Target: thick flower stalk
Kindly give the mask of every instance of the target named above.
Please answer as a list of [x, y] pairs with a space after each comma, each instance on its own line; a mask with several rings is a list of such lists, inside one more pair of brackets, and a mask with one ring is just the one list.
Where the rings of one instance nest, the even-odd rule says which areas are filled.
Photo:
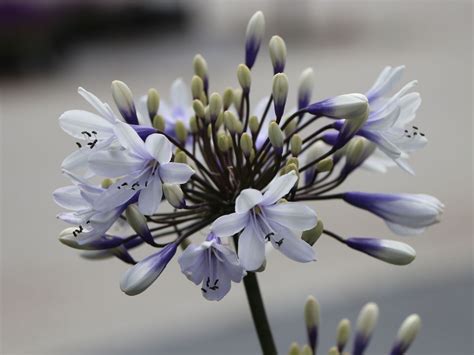
[[[351, 249], [395, 265], [406, 265], [415, 258], [415, 251], [405, 243], [383, 239], [352, 236], [346, 239], [322, 224], [309, 202], [337, 199], [370, 212], [383, 219], [394, 233], [405, 235], [417, 234], [438, 221], [444, 205], [434, 197], [427, 195], [351, 192], [334, 192], [353, 172], [363, 167], [385, 172], [391, 164], [413, 173], [407, 162], [408, 155], [426, 144], [426, 136], [415, 126], [409, 127], [421, 102], [420, 95], [412, 91], [415, 81], [389, 96], [405, 68], [385, 68], [367, 93], [350, 93], [320, 100], [311, 100], [315, 78], [312, 68], [305, 69], [300, 76], [296, 103], [290, 103], [288, 92], [290, 84], [285, 72], [287, 48], [282, 37], [275, 36], [268, 42], [273, 71], [257, 76], [251, 71], [264, 41], [265, 22], [262, 12], [257, 12], [251, 19], [246, 32], [244, 62], [237, 67], [238, 88], [227, 88], [223, 93], [211, 92], [211, 78], [206, 60], [199, 54], [193, 60], [194, 75], [189, 88], [181, 78], [172, 83], [168, 103], [152, 87], [147, 94], [134, 97], [131, 89], [121, 81], [112, 81], [112, 95], [117, 110], [82, 88], [78, 91], [96, 111], [68, 110], [59, 119], [60, 127], [75, 139], [78, 148], [63, 161], [62, 170], [73, 184], [54, 191], [54, 198], [58, 205], [68, 210], [57, 217], [73, 226], [60, 233], [60, 241], [71, 247], [84, 250], [87, 258], [116, 257], [132, 266], [121, 279], [121, 289], [128, 295], [137, 295], [152, 285], [176, 254], [183, 274], [199, 287], [207, 300], [220, 300], [230, 291], [231, 283], [239, 283], [243, 279], [264, 354], [276, 352], [255, 274], [265, 269], [268, 245], [295, 261], [305, 263], [316, 260], [313, 246], [323, 233]], [[256, 101], [251, 97], [251, 86], [262, 78], [271, 83], [272, 90], [266, 98]], [[154, 249], [147, 258], [137, 262], [131, 255], [132, 250], [144, 244]], [[311, 345], [317, 343], [317, 323], [313, 324]], [[133, 233], [127, 235], [125, 225], [130, 225]], [[201, 243], [203, 233], [208, 237]]]

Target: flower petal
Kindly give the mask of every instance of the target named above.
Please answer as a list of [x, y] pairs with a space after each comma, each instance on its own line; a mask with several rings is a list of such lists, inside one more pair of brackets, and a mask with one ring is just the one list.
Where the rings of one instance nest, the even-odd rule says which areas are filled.
[[113, 112], [108, 104], [104, 103], [98, 98], [95, 95], [81, 87], [79, 87], [78, 92], [91, 106], [95, 108], [100, 115], [108, 120], [112, 123], [117, 120]]
[[272, 245], [286, 256], [291, 259], [298, 262], [308, 262], [316, 260], [315, 256], [315, 252], [313, 248], [307, 243], [297, 236], [294, 235], [292, 231], [285, 227], [277, 223], [269, 221], [270, 226], [276, 234], [271, 237]]
[[145, 290], [157, 279], [176, 252], [176, 244], [170, 244], [158, 252], [144, 259], [126, 271], [121, 280], [120, 285], [122, 291], [129, 295], [137, 295]]
[[287, 202], [264, 207], [264, 212], [267, 219], [280, 224], [288, 228], [302, 231], [310, 229], [316, 225], [317, 221], [316, 213], [312, 209], [301, 203]]
[[235, 252], [228, 247], [221, 244], [214, 243], [213, 247], [215, 251], [218, 256], [222, 261], [220, 265], [225, 269], [226, 273], [231, 279], [232, 281], [236, 282], [240, 282], [245, 275], [245, 271], [241, 265], [239, 260]]
[[265, 260], [265, 243], [264, 236], [260, 229], [256, 228], [255, 222], [253, 222], [245, 228], [241, 234], [239, 238], [239, 243], [238, 254], [241, 264], [246, 270], [251, 271], [255, 270], [261, 267]]
[[53, 198], [56, 203], [57, 204], [65, 209], [74, 210], [89, 208], [91, 206], [83, 198], [78, 187], [74, 185], [68, 186], [56, 189], [53, 193]]
[[148, 152], [143, 141], [133, 128], [129, 124], [122, 122], [117, 122], [114, 126], [114, 131], [121, 145], [128, 150], [136, 155], [144, 159], [151, 159], [153, 158]]
[[161, 164], [167, 163], [171, 160], [172, 152], [172, 146], [168, 139], [164, 135], [158, 134], [152, 134], [147, 137], [145, 142], [145, 146], [150, 155]]
[[198, 246], [191, 244], [185, 249], [180, 257], [179, 256], [178, 262], [183, 273], [188, 279], [197, 285], [202, 282], [204, 277], [207, 266], [207, 248], [203, 248], [202, 245]]
[[284, 175], [276, 178], [269, 184], [268, 189], [264, 194], [262, 202], [262, 205], [270, 205], [276, 203], [280, 199], [289, 193], [297, 181], [298, 179], [294, 171], [292, 171]]
[[89, 166], [93, 172], [100, 176], [109, 177], [117, 177], [142, 170], [143, 170], [147, 162], [135, 156], [132, 156], [126, 151], [118, 149], [111, 149], [97, 152], [89, 157]]
[[214, 233], [220, 237], [225, 237], [233, 235], [241, 231], [245, 227], [249, 224], [249, 213], [234, 213], [226, 215], [220, 217], [213, 222], [211, 229]]
[[194, 173], [193, 169], [189, 167], [189, 165], [182, 163], [176, 163], [172, 162], [170, 163], [166, 163], [159, 166], [159, 174], [164, 183], [178, 184], [182, 184], [187, 182]]
[[138, 203], [139, 211], [145, 215], [151, 215], [156, 213], [161, 203], [163, 193], [162, 192], [162, 184], [160, 179], [158, 175], [154, 175], [148, 182], [146, 187], [141, 190], [139, 196]]
[[69, 110], [62, 114], [59, 119], [59, 125], [65, 132], [77, 139], [84, 139], [85, 137], [83, 132], [86, 131], [91, 134], [93, 130], [99, 139], [106, 139], [114, 135], [113, 126], [108, 120], [100, 116], [90, 112], [82, 110]]
[[240, 193], [236, 200], [235, 205], [235, 211], [238, 213], [244, 213], [248, 211], [254, 207], [262, 201], [263, 197], [260, 191], [253, 189], [249, 188], [242, 191]]

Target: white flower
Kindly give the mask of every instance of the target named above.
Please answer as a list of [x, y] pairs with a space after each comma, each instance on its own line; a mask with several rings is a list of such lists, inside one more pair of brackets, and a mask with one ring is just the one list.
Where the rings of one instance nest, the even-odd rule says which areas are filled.
[[289, 193], [298, 179], [294, 171], [279, 177], [272, 181], [263, 195], [260, 191], [253, 189], [246, 189], [241, 192], [236, 201], [234, 213], [222, 216], [215, 221], [211, 228], [213, 232], [222, 237], [230, 236], [240, 232], [238, 253], [242, 266], [247, 270], [256, 270], [263, 264], [265, 257], [265, 242], [270, 240], [274, 247], [293, 260], [301, 262], [307, 262], [315, 260], [315, 253], [311, 246], [302, 240], [294, 231], [299, 232], [310, 229], [316, 225], [317, 221], [316, 214], [309, 208], [302, 204], [290, 202], [278, 203], [280, 199]]
[[198, 246], [192, 244], [188, 246], [178, 260], [182, 271], [188, 279], [197, 285], [202, 282], [201, 292], [206, 299], [219, 301], [228, 293], [231, 287], [231, 281], [240, 282], [246, 273], [240, 264], [236, 254], [233, 250], [226, 246], [222, 245], [218, 237], [211, 232], [204, 243]]
[[120, 143], [125, 149], [111, 149], [102, 151], [92, 156], [89, 160], [90, 167], [98, 175], [109, 177], [123, 177], [108, 188], [94, 203], [94, 208], [101, 210], [106, 210], [120, 205], [138, 193], [138, 205], [140, 212], [146, 215], [154, 214], [160, 205], [162, 197], [162, 183], [181, 184], [186, 183], [194, 172], [187, 164], [169, 162], [172, 155], [172, 146], [166, 137], [160, 134], [152, 134], [147, 137], [145, 143], [134, 130], [127, 123], [116, 123], [115, 132]]

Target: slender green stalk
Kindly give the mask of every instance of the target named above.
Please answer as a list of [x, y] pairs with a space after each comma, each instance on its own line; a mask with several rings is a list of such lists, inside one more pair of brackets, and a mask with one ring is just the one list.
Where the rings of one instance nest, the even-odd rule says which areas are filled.
[[277, 352], [270, 326], [266, 314], [256, 274], [253, 272], [249, 272], [243, 279], [249, 305], [255, 327], [259, 340], [263, 355], [275, 355]]

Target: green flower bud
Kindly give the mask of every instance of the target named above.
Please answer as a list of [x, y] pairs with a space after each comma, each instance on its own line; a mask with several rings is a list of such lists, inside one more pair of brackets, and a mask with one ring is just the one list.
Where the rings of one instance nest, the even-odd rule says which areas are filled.
[[132, 228], [135, 232], [141, 236], [151, 236], [147, 223], [146, 217], [140, 212], [137, 205], [131, 204], [126, 208], [125, 213], [126, 218], [128, 223]]
[[283, 175], [288, 173], [292, 171], [293, 171], [298, 175], [299, 170], [297, 165], [293, 163], [291, 163], [287, 165], [283, 168], [286, 168], [286, 170], [284, 174], [281, 175]]
[[253, 115], [254, 116], [250, 116], [249, 121], [249, 126], [250, 130], [254, 135], [257, 131], [259, 126], [259, 121], [258, 117]]
[[288, 77], [283, 73], [279, 73], [274, 75], [273, 79], [272, 88], [272, 92], [276, 117], [279, 118], [283, 116], [283, 114], [286, 102], [288, 91]]
[[291, 137], [290, 142], [290, 150], [293, 156], [298, 156], [302, 149], [302, 137], [297, 134], [295, 134]]
[[103, 179], [101, 183], [101, 187], [105, 189], [109, 188], [114, 182], [110, 178], [107, 178]]
[[184, 163], [187, 164], [187, 154], [182, 151], [176, 151], [175, 155], [174, 156], [174, 162], [180, 163]]
[[206, 122], [206, 123], [210, 123], [211, 122], [211, 118], [209, 106], [206, 106], [204, 110], [204, 118]]
[[123, 82], [118, 80], [114, 80], [111, 85], [112, 95], [115, 102], [121, 114], [125, 119], [129, 123], [137, 124], [138, 120], [132, 92], [128, 86]]
[[191, 83], [191, 89], [193, 100], [200, 99], [200, 98], [204, 91], [204, 86], [203, 81], [199, 76], [195, 75], [196, 76], [193, 76]]
[[306, 344], [302, 347], [300, 355], [301, 354], [302, 355], [313, 355], [313, 353], [310, 347]]
[[328, 157], [319, 162], [315, 165], [315, 168], [317, 172], [323, 172], [330, 171], [333, 167], [334, 166], [333, 159], [332, 157]]
[[226, 88], [223, 95], [223, 107], [224, 111], [228, 109], [232, 104], [233, 102], [234, 90], [231, 88]]
[[420, 317], [416, 314], [412, 314], [404, 320], [402, 324], [399, 329], [394, 347], [398, 346], [400, 353], [405, 353], [411, 345], [415, 339], [420, 329], [421, 325], [421, 321]]
[[240, 138], [240, 146], [242, 151], [246, 157], [250, 157], [249, 156], [253, 147], [253, 142], [251, 136], [246, 132], [242, 134], [242, 135]]
[[182, 121], [181, 120], [177, 120], [175, 126], [175, 130], [176, 136], [180, 142], [184, 144], [186, 141], [188, 133], [186, 127]]
[[187, 249], [186, 248], [190, 245], [191, 245], [191, 243], [187, 237], [186, 239], [182, 240], [180, 244], [180, 246], [183, 251]]
[[276, 122], [272, 121], [269, 126], [268, 131], [268, 136], [270, 141], [273, 146], [277, 148], [281, 148], [283, 147], [284, 139], [283, 134], [280, 128]]
[[279, 36], [273, 36], [270, 41], [269, 44], [270, 55], [275, 74], [283, 72], [286, 62], [287, 51], [285, 41]]
[[336, 337], [337, 349], [340, 353], [341, 352], [343, 351], [349, 339], [351, 331], [351, 324], [349, 320], [347, 319], [342, 319], [339, 324], [337, 328], [337, 335]]
[[208, 77], [208, 68], [207, 63], [203, 56], [199, 54], [198, 54], [193, 58], [193, 63], [194, 73], [204, 81], [202, 82], [206, 82]]
[[163, 183], [163, 192], [166, 199], [170, 204], [172, 206], [178, 209], [183, 208], [185, 205], [184, 195], [182, 190], [180, 186], [176, 184]]
[[220, 151], [224, 152], [224, 153], [228, 151], [229, 149], [228, 141], [227, 138], [226, 134], [221, 132], [221, 133], [218, 134], [217, 139], [217, 145]]
[[163, 116], [159, 115], [154, 115], [152, 123], [153, 123], [153, 127], [159, 131], [163, 132], [165, 128], [165, 120]]
[[210, 118], [213, 123], [217, 118], [222, 109], [222, 99], [219, 93], [213, 93], [210, 95], [209, 102], [209, 108]]
[[226, 129], [233, 133], [235, 132], [234, 125], [235, 119], [234, 121], [235, 115], [230, 111], [225, 111], [224, 114], [224, 125]]
[[373, 332], [375, 328], [378, 318], [379, 311], [378, 306], [374, 303], [367, 303], [361, 310], [357, 319], [356, 328], [357, 336], [367, 339], [369, 339]]
[[195, 99], [193, 102], [192, 106], [195, 113], [197, 117], [202, 118], [206, 117], [205, 116], [205, 109], [203, 104], [200, 100]]
[[[320, 323], [320, 306], [318, 302], [315, 297], [309, 296], [305, 304], [304, 311], [304, 316], [308, 335], [313, 334], [318, 332]], [[318, 346], [317, 345], [317, 339], [315, 339], [315, 343], [310, 345], [314, 347]], [[308, 337], [311, 339], [311, 336]]]
[[220, 128], [224, 122], [224, 112], [220, 112], [215, 123], [216, 128]]
[[328, 352], [328, 355], [340, 355], [340, 353], [337, 348], [337, 347], [334, 346], [330, 348]]
[[299, 343], [293, 342], [290, 346], [288, 353], [288, 355], [300, 355], [300, 348], [298, 344]]
[[157, 114], [159, 107], [160, 102], [160, 98], [159, 94], [157, 90], [151, 87], [148, 91], [147, 102], [147, 108], [149, 115], [150, 119], [151, 119]]
[[192, 116], [189, 121], [189, 124], [190, 130], [192, 134], [196, 134], [198, 131], [198, 127], [197, 120], [196, 116]]
[[287, 160], [286, 165], [294, 164], [297, 167], [299, 167], [299, 159], [296, 157], [291, 157]]
[[240, 85], [244, 93], [248, 93], [250, 89], [251, 83], [251, 73], [249, 68], [244, 64], [240, 64], [238, 67], [237, 72], [237, 77]]
[[240, 88], [238, 88], [234, 90], [233, 97], [233, 102], [234, 106], [238, 112], [239, 110], [240, 112], [240, 108], [242, 99], [242, 89]]
[[235, 117], [234, 126], [235, 131], [237, 134], [241, 134], [243, 131], [243, 125], [241, 121], [236, 118]]
[[255, 149], [252, 148], [252, 149], [248, 158], [249, 161], [252, 162], [254, 161], [256, 154]]
[[286, 126], [284, 131], [287, 138], [288, 137], [295, 131], [297, 125], [297, 121], [296, 119], [292, 119]]
[[362, 137], [353, 137], [349, 142], [346, 147], [345, 153], [346, 157], [346, 161], [345, 172], [349, 172], [360, 166], [374, 151], [376, 147], [373, 143]]
[[304, 231], [301, 238], [310, 245], [313, 246], [317, 241], [322, 234], [324, 228], [322, 220], [318, 220], [316, 226], [309, 230]]

